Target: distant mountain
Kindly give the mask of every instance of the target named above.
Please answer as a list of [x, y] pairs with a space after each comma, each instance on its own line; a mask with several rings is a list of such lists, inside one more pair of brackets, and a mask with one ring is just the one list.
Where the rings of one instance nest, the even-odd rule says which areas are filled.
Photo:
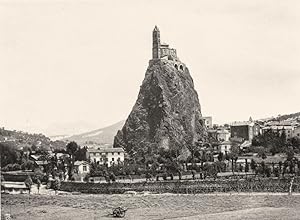
[[44, 128], [40, 131], [48, 136], [52, 139], [61, 139], [66, 138], [69, 136], [75, 135], [79, 134], [99, 128], [95, 123], [85, 122], [87, 121], [81, 120], [77, 120], [79, 121], [65, 122], [56, 122], [49, 125]]
[[71, 136], [73, 135], [52, 135], [54, 136], [49, 136], [49, 138], [53, 141], [59, 140], [66, 139]]
[[117, 131], [121, 129], [123, 126], [125, 122], [126, 121], [121, 121], [117, 123], [103, 128], [80, 134], [64, 138], [61, 140], [70, 141], [74, 141], [78, 143], [79, 144], [89, 143], [108, 144], [113, 144], [114, 137], [117, 133]]

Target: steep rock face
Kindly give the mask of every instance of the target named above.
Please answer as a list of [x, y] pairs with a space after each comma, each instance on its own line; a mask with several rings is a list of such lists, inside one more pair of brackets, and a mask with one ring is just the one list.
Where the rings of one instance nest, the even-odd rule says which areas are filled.
[[122, 147], [131, 155], [140, 150], [147, 151], [155, 151], [160, 148], [176, 150], [180, 154], [193, 146], [195, 142], [205, 139], [206, 134], [202, 119], [200, 106], [197, 93], [194, 89], [194, 85], [188, 69], [184, 64], [177, 61], [158, 59], [150, 62], [136, 102], [121, 131], [120, 129], [114, 139], [114, 147]]

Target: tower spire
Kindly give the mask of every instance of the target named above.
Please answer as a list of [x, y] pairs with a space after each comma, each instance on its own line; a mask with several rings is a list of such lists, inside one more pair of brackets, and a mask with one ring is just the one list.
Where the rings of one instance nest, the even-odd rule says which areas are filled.
[[159, 59], [160, 57], [160, 32], [157, 26], [155, 26], [153, 32], [153, 41], [152, 54], [152, 58], [155, 59]]

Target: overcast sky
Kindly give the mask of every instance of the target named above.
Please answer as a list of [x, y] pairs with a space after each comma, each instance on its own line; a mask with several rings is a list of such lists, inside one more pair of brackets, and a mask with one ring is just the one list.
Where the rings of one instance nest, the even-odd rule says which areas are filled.
[[162, 41], [177, 49], [178, 56], [189, 68], [195, 84], [204, 116], [212, 116], [214, 123], [222, 123], [240, 120], [246, 120], [251, 116], [255, 119], [300, 111], [300, 0], [242, 0], [153, 1], [140, 0], [132, 1], [83, 1], [67, 0], [63, 1], [37, 0], [0, 0], [0, 126], [34, 132], [43, 132], [49, 135], [74, 132], [98, 128], [126, 119], [136, 100], [148, 63], [151, 58], [152, 32], [154, 25], [159, 25]]

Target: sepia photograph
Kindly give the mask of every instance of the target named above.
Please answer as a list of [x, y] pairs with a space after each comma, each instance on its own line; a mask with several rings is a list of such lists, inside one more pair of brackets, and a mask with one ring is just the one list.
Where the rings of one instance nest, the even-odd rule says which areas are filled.
[[115, 219], [142, 220], [300, 220], [300, 1], [294, 0], [106, 0], [0, 0], [0, 130], [1, 220], [111, 220]]

